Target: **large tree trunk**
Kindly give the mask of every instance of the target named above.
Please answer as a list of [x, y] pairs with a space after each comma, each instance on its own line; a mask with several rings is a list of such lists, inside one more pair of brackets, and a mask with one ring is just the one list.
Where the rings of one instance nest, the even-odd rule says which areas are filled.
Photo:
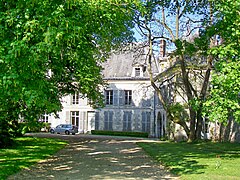
[[196, 136], [195, 137], [196, 122], [196, 113], [191, 107], [189, 108], [190, 112], [190, 132], [188, 140], [189, 142], [193, 142], [194, 141]]
[[230, 140], [230, 134], [232, 122], [230, 118], [229, 118], [228, 122], [224, 130], [223, 141], [225, 142], [229, 142]]
[[200, 107], [197, 112], [197, 119], [196, 130], [196, 135], [195, 133], [196, 136], [197, 141], [199, 139], [201, 139], [201, 135], [203, 124], [202, 109], [202, 105], [200, 105]]
[[[181, 65], [182, 77], [185, 91], [187, 96], [188, 102], [190, 102], [193, 98], [193, 96], [190, 84], [188, 75], [186, 69], [186, 64], [183, 56], [182, 54], [179, 58], [180, 63]], [[195, 140], [195, 136], [196, 120], [196, 113], [189, 103], [190, 120], [190, 130], [188, 142], [189, 141], [191, 142]]]

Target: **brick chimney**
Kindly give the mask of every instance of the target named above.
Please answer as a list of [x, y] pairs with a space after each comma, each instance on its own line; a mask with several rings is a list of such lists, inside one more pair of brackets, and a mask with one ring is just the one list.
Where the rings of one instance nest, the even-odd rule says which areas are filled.
[[160, 57], [165, 57], [166, 53], [166, 41], [163, 39], [161, 39], [160, 42]]

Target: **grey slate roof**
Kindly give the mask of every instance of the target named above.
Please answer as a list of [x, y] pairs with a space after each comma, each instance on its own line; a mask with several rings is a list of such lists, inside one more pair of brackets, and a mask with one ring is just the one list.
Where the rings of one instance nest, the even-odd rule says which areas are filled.
[[[125, 50], [120, 50], [111, 54], [107, 61], [103, 63], [103, 68], [104, 68], [102, 72], [104, 77], [104, 79], [130, 79], [134, 80], [141, 79], [149, 79], [149, 75], [147, 71], [146, 56], [140, 53], [142, 52], [131, 49], [123, 49]], [[132, 77], [132, 72], [134, 69], [134, 67], [141, 67], [139, 66], [143, 67], [143, 77]]]

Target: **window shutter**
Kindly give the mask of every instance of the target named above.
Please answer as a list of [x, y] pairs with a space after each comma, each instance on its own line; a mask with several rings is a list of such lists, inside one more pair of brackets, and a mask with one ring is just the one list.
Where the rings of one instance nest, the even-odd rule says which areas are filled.
[[142, 131], [145, 132], [146, 132], [146, 113], [144, 112], [142, 112]]
[[72, 94], [69, 94], [68, 101], [69, 99], [68, 105], [72, 105], [73, 103], [73, 98]]
[[113, 130], [113, 111], [110, 111], [109, 114], [109, 130]]
[[104, 104], [106, 104], [106, 90], [104, 90]]
[[125, 111], [124, 110], [123, 119], [123, 131], [126, 131], [126, 127], [127, 115]]
[[125, 103], [125, 91], [123, 90], [119, 90], [119, 105], [124, 105]]
[[100, 120], [99, 116], [99, 112], [96, 112], [95, 115], [95, 130], [99, 130], [99, 120]]
[[118, 90], [113, 90], [113, 105], [117, 106], [118, 104]]
[[104, 130], [108, 130], [108, 112], [106, 110], [104, 113]]
[[150, 126], [151, 122], [150, 124], [151, 120], [151, 112], [147, 112], [146, 117], [147, 115], [146, 128], [146, 132], [150, 132]]
[[66, 115], [65, 119], [66, 123], [71, 123], [70, 120], [70, 111], [66, 111]]
[[132, 130], [131, 126], [132, 112], [128, 112], [128, 131], [131, 131]]

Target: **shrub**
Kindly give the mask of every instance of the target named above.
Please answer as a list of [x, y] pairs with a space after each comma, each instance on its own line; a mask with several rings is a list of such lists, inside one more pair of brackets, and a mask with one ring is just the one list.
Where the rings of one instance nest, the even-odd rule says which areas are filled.
[[93, 130], [90, 132], [94, 135], [107, 135], [118, 136], [122, 136], [137, 137], [148, 137], [148, 133], [144, 132], [131, 132], [117, 131], [113, 131], [97, 130]]
[[0, 134], [0, 148], [5, 148], [13, 145], [13, 141], [12, 138], [6, 135]]
[[25, 128], [24, 133], [29, 132], [39, 132], [43, 129], [48, 132], [51, 127], [51, 124], [50, 123], [40, 122], [33, 122], [29, 123], [25, 122], [26, 123], [21, 123], [22, 128]]

